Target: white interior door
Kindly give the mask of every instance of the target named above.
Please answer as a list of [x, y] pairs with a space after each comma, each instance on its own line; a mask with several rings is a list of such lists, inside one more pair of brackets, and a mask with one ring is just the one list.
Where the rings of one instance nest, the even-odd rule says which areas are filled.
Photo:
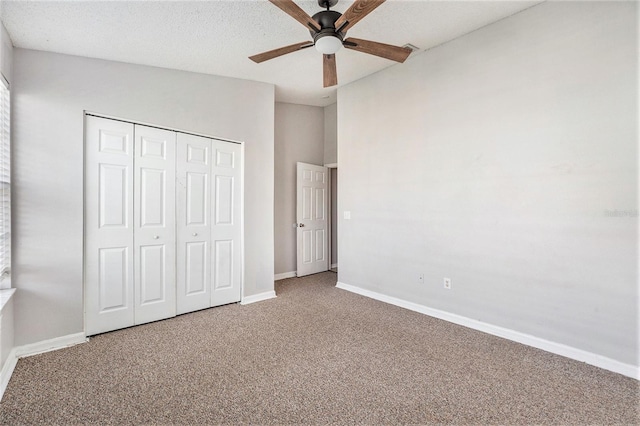
[[134, 228], [135, 300], [135, 325], [170, 317], [176, 315], [175, 252], [176, 243], [175, 232], [175, 165], [176, 133], [169, 131], [145, 126], [135, 125], [135, 143], [134, 212], [135, 224]]
[[212, 139], [212, 207], [213, 205], [211, 244], [212, 253], [211, 260], [212, 286], [211, 307], [240, 301], [242, 285], [242, 249], [241, 245], [242, 237], [241, 215], [242, 187], [241, 183], [242, 175], [241, 145]]
[[211, 140], [207, 138], [178, 133], [177, 138], [177, 256], [177, 313], [181, 314], [211, 307], [210, 261], [211, 245], [211, 193], [210, 189], [211, 173]]
[[328, 168], [321, 166], [297, 162], [297, 195], [296, 199], [297, 213], [297, 276], [303, 276], [329, 270], [329, 265], [327, 241], [328, 219]]
[[86, 154], [85, 183], [85, 328], [87, 336], [134, 325], [134, 265], [133, 164], [134, 130], [133, 124], [87, 116], [85, 130]]

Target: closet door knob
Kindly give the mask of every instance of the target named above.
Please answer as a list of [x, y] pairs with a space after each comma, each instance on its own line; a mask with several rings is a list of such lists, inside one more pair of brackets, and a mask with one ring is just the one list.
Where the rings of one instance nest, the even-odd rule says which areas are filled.
[[155, 235], [157, 236], [152, 237], [155, 239], [159, 239], [159, 236]]
[[197, 233], [193, 233], [192, 236], [194, 236], [194, 237], [198, 235]]

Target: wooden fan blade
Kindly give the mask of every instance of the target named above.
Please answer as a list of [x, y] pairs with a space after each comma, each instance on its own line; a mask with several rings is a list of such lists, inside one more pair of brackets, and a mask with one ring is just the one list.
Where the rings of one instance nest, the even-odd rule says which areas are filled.
[[382, 4], [386, 0], [356, 0], [352, 5], [335, 23], [335, 27], [339, 32], [344, 32], [370, 13], [376, 8]]
[[325, 54], [323, 61], [323, 72], [324, 88], [337, 85], [337, 74], [336, 65], [335, 54]]
[[395, 46], [382, 43], [365, 40], [354, 38], [346, 38], [343, 43], [344, 47], [347, 48], [374, 55], [402, 63], [406, 60], [409, 55], [411, 54], [412, 50], [408, 48]]
[[306, 27], [314, 31], [320, 31], [321, 29], [320, 25], [315, 21], [302, 9], [295, 3], [291, 0], [268, 0], [272, 3], [278, 7], [286, 13], [301, 23]]
[[307, 41], [298, 43], [269, 51], [254, 55], [248, 58], [257, 63], [260, 63], [265, 61], [271, 59], [306, 48], [314, 45], [313, 42]]

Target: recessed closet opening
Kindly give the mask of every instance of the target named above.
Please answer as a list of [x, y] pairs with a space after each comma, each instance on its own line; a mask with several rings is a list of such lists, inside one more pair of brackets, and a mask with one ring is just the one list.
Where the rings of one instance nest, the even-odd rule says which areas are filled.
[[85, 117], [84, 284], [85, 332], [90, 335], [158, 320], [193, 311], [241, 301], [243, 283], [242, 184], [242, 144], [201, 135], [105, 117], [87, 113]]

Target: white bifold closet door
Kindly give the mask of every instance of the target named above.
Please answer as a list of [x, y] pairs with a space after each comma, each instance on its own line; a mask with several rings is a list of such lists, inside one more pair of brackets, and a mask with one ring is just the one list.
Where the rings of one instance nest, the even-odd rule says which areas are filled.
[[85, 252], [85, 289], [86, 333], [93, 334], [170, 317], [176, 315], [175, 264], [175, 132], [94, 117], [87, 117], [86, 127]]
[[93, 117], [86, 117], [85, 180], [85, 318], [87, 335], [93, 334], [134, 325], [134, 185], [134, 124], [127, 123]]
[[211, 248], [211, 184], [211, 139], [185, 134], [179, 134], [177, 144], [177, 281], [177, 313], [180, 314], [206, 308], [211, 306], [211, 267], [209, 263]]
[[242, 196], [241, 179], [242, 174], [241, 145], [212, 139], [212, 200], [213, 204], [212, 219], [212, 254], [211, 258], [212, 272], [212, 285], [211, 306], [217, 306], [235, 302], [241, 299], [242, 252], [241, 247], [241, 200]]
[[187, 134], [179, 133], [177, 145], [177, 238], [178, 242], [177, 257], [177, 313], [183, 313], [239, 301], [241, 297], [241, 213], [240, 209], [241, 195], [241, 168], [240, 145]]
[[242, 277], [241, 222], [241, 145], [162, 129], [91, 116], [86, 116], [85, 215], [85, 332], [90, 335], [166, 318], [196, 310], [240, 301]]
[[176, 284], [175, 279], [176, 251], [175, 208], [175, 165], [176, 133], [171, 131], [137, 125], [134, 128], [135, 139], [134, 176], [134, 229], [135, 309], [135, 325], [170, 317], [176, 315]]

